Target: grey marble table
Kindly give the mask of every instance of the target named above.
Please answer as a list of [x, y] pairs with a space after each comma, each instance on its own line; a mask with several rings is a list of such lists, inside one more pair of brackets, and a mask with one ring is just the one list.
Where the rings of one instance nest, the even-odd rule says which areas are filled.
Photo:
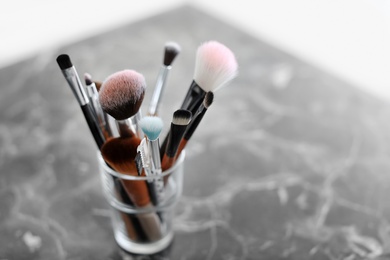
[[[390, 105], [323, 71], [190, 6], [184, 6], [173, 10], [61, 48], [46, 51], [30, 59], [0, 70], [0, 259], [56, 259], [250, 259], [390, 259], [390, 204], [389, 200], [390, 176]], [[173, 40], [183, 47], [172, 69], [161, 109], [161, 118], [169, 123], [173, 112], [178, 108], [192, 80], [196, 49], [203, 41], [218, 40], [232, 49], [239, 63], [239, 76], [228, 86], [215, 94], [215, 100], [188, 146], [185, 170], [183, 194], [176, 208], [174, 243], [165, 251], [152, 256], [125, 255], [115, 243], [108, 216], [108, 206], [102, 194], [96, 158], [96, 148], [78, 105], [64, 79], [55, 60], [60, 53], [68, 53], [81, 75], [87, 72], [100, 81], [113, 72], [128, 68], [141, 72], [147, 80], [148, 88], [145, 100], [150, 99], [157, 74], [161, 64], [164, 42]]]

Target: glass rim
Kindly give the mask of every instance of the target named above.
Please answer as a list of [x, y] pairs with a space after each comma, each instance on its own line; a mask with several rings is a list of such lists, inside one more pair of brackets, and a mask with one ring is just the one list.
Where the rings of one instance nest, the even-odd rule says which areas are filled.
[[99, 162], [99, 164], [104, 170], [107, 173], [118, 178], [126, 180], [133, 180], [137, 181], [146, 180], [155, 180], [153, 179], [164, 177], [173, 173], [179, 167], [183, 164], [185, 157], [185, 150], [182, 150], [174, 165], [170, 168], [162, 172], [162, 174], [149, 176], [137, 176], [126, 174], [121, 173], [116, 171], [113, 169], [106, 163], [101, 154], [99, 150], [97, 153], [97, 157]]
[[179, 196], [177, 192], [175, 194], [162, 204], [157, 205], [153, 205], [145, 208], [139, 207], [131, 207], [127, 204], [120, 201], [116, 198], [109, 195], [108, 196], [110, 197], [106, 197], [108, 202], [110, 206], [119, 211], [122, 212], [130, 214], [138, 214], [149, 213], [158, 211], [159, 212], [165, 211], [169, 209], [177, 203]]

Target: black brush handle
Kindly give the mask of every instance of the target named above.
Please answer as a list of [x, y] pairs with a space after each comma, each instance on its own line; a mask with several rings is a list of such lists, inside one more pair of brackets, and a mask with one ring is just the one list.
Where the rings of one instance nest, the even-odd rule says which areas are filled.
[[206, 92], [194, 81], [193, 80], [183, 102], [180, 108], [185, 109], [190, 111], [194, 114], [202, 102], [206, 94]]
[[81, 108], [90, 130], [97, 145], [99, 149], [99, 151], [105, 141], [103, 134], [100, 128], [93, 111], [88, 102], [86, 105], [82, 105]]
[[[202, 103], [206, 94], [206, 92], [193, 80], [188, 90], [181, 106], [180, 109], [184, 109], [188, 110], [194, 115]], [[170, 132], [168, 132], [168, 133], [163, 140], [163, 141], [160, 147], [160, 153], [161, 159], [163, 158], [169, 138], [170, 138]]]
[[202, 119], [205, 114], [207, 110], [206, 108], [203, 108], [201, 112], [193, 119], [192, 120], [187, 128], [185, 133], [183, 137], [184, 139], [188, 141], [190, 139], [197, 128]]
[[177, 125], [171, 124], [171, 130], [169, 133], [168, 139], [165, 150], [165, 154], [170, 158], [174, 158], [178, 150], [179, 145], [182, 138], [186, 130], [187, 126], [188, 125]]

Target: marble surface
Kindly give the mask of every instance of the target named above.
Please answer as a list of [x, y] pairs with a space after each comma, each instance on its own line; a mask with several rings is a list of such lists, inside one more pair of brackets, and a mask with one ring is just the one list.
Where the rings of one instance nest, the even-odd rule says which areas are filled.
[[[390, 204], [388, 198], [390, 183], [390, 104], [371, 96], [331, 75], [190, 6], [185, 6], [71, 45], [44, 52], [30, 59], [0, 71], [0, 259], [73, 259], [225, 259], [390, 259]], [[60, 53], [68, 53], [81, 76], [85, 71], [100, 80], [114, 72], [127, 68], [143, 73], [149, 85], [145, 99], [149, 101], [162, 60], [163, 44], [171, 40], [178, 42], [183, 48], [172, 69], [161, 109], [161, 118], [169, 124], [173, 111], [178, 108], [192, 80], [196, 48], [205, 40], [219, 40], [234, 51], [240, 66], [239, 76], [228, 86], [215, 93], [215, 100], [188, 146], [183, 195], [176, 208], [174, 243], [166, 250], [153, 256], [124, 255], [115, 243], [109, 221], [108, 208], [102, 193], [95, 154], [96, 148], [78, 105], [64, 79], [55, 60]]]

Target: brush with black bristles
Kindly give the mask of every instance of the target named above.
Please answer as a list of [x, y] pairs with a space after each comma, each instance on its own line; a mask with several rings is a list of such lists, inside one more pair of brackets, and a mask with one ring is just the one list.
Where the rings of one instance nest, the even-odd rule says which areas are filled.
[[163, 171], [167, 170], [174, 165], [176, 156], [180, 142], [192, 118], [192, 114], [191, 111], [184, 109], [179, 109], [174, 112], [173, 117], [168, 135], [167, 142], [162, 158], [161, 166]]
[[183, 137], [180, 142], [178, 150], [176, 157], [178, 157], [183, 149], [184, 149], [190, 139], [194, 133], [205, 114], [213, 102], [214, 98], [214, 94], [212, 91], [208, 91], [210, 92], [207, 92], [201, 105], [193, 117], [193, 118], [190, 123], [185, 132]]
[[80, 106], [88, 125], [90, 130], [99, 149], [104, 144], [105, 140], [104, 136], [101, 130], [93, 109], [88, 97], [82, 84], [78, 74], [75, 67], [72, 63], [69, 55], [65, 54], [60, 54], [56, 60], [64, 76], [76, 98]]
[[238, 65], [234, 53], [226, 46], [216, 41], [209, 41], [200, 45], [197, 50], [193, 80], [181, 106], [181, 109], [185, 109], [189, 110], [194, 114], [202, 102], [202, 101], [206, 93], [210, 91], [214, 92], [227, 85], [231, 80], [237, 76], [238, 70]]
[[152, 188], [154, 193], [152, 199], [155, 205], [159, 205], [163, 199], [164, 195], [164, 183], [162, 178], [158, 178], [162, 173], [160, 152], [159, 141], [159, 137], [161, 132], [163, 128], [163, 122], [161, 118], [156, 116], [146, 116], [141, 119], [140, 124], [142, 131], [145, 133], [146, 137], [145, 139], [146, 141], [147, 156], [149, 156], [150, 167], [149, 171], [151, 175], [157, 177], [152, 180]]
[[99, 101], [104, 112], [113, 117], [116, 121], [120, 136], [128, 136], [134, 134], [140, 138], [142, 138], [142, 132], [139, 127], [138, 123], [141, 118], [140, 108], [143, 101], [146, 89], [146, 82], [144, 76], [136, 71], [127, 69], [112, 74], [104, 80], [99, 91]]
[[99, 100], [99, 94], [95, 83], [92, 79], [91, 75], [88, 73], [84, 73], [84, 78], [86, 85], [87, 93], [91, 102], [101, 129], [106, 139], [107, 139], [113, 136], [108, 120], [108, 116], [102, 109]]
[[148, 115], [154, 116], [158, 114], [158, 107], [161, 102], [161, 98], [166, 84], [167, 78], [172, 67], [173, 62], [181, 50], [180, 45], [175, 42], [166, 42], [164, 50], [164, 56], [163, 63], [161, 67], [157, 78], [156, 83], [151, 101], [148, 110]]

